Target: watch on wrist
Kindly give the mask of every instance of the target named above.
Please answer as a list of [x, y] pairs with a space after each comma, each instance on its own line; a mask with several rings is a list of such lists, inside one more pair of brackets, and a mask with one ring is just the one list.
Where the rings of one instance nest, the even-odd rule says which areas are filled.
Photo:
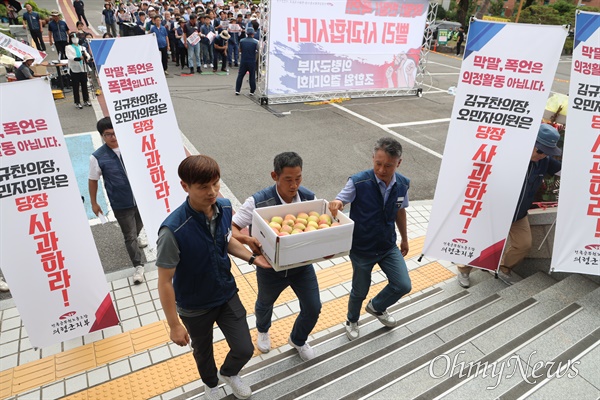
[[252, 255], [248, 261], [248, 265], [253, 265], [254, 262], [256, 258], [256, 256], [257, 255], [253, 254]]

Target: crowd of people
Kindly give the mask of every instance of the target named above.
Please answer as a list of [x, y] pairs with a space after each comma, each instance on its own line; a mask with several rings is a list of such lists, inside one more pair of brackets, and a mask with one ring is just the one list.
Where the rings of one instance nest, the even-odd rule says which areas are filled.
[[[173, 63], [185, 73], [189, 67], [189, 74], [201, 73], [205, 70], [211, 70], [215, 73], [219, 71], [219, 62], [221, 72], [228, 72], [229, 68], [240, 66], [241, 41], [249, 36], [259, 41], [261, 35], [260, 18], [260, 8], [251, 2], [247, 4], [236, 0], [226, 5], [222, 4], [218, 5], [213, 2], [191, 2], [175, 0], [169, 2], [113, 3], [109, 1], [105, 2], [101, 17], [102, 24], [106, 29], [105, 37], [115, 37], [141, 35], [151, 33], [156, 34], [157, 44], [162, 57], [163, 69], [167, 75], [169, 62]], [[256, 59], [256, 54], [251, 55]]]

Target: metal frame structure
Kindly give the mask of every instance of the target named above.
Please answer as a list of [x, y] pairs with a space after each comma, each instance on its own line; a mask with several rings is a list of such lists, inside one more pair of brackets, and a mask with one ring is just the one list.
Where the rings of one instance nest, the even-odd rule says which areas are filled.
[[[329, 100], [337, 98], [354, 98], [387, 97], [408, 96], [415, 95], [420, 97], [422, 94], [422, 87], [426, 69], [427, 61], [433, 39], [433, 32], [427, 28], [424, 33], [424, 43], [420, 51], [414, 88], [397, 88], [370, 90], [344, 90], [316, 93], [303, 93], [295, 95], [267, 95], [267, 91], [269, 56], [269, 41], [264, 39], [269, 33], [268, 26], [270, 18], [270, 0], [261, 0], [260, 6], [261, 10], [261, 34], [259, 46], [258, 71], [257, 85], [258, 97], [260, 104], [264, 105], [269, 104], [283, 104]], [[436, 20], [437, 9], [439, 4], [433, 0], [429, 5], [427, 19], [428, 26], [431, 26]]]

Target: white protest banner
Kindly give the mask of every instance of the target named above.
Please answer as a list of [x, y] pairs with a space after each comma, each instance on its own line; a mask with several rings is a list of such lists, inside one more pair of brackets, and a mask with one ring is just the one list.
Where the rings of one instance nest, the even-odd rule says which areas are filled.
[[545, 105], [567, 32], [565, 28], [560, 26], [513, 24], [482, 21], [473, 21], [470, 27], [442, 162], [426, 237], [423, 253], [442, 259], [492, 270], [498, 267], [500, 258], [515, 211], [518, 198], [532, 153]]
[[350, 0], [331, 2], [316, 0], [301, 1], [271, 0], [270, 5], [267, 87], [267, 95], [329, 92], [339, 90], [388, 90], [392, 88], [414, 88], [428, 9], [428, 0], [399, 1], [395, 0]]
[[600, 14], [577, 11], [569, 93], [569, 103], [561, 175], [560, 198], [558, 207], [556, 229], [551, 266], [553, 271], [600, 275], [600, 81]]
[[0, 47], [8, 51], [19, 58], [23, 59], [26, 54], [34, 58], [35, 63], [40, 63], [43, 61], [47, 54], [36, 49], [10, 37], [0, 32]]
[[210, 42], [211, 43], [213, 42], [216, 36], [216, 33], [211, 31], [212, 32], [209, 32], [206, 36]]
[[241, 31], [241, 26], [238, 24], [234, 23], [230, 23], [228, 26], [228, 32], [233, 33], [240, 33]]
[[[39, 79], [0, 84], [0, 96], [2, 107], [0, 115], [0, 204], [2, 218], [0, 242], [0, 264], [33, 347], [45, 347], [117, 324], [118, 320], [83, 205], [57, 113], [49, 82]], [[34, 107], [31, 102], [32, 97], [36, 99]]]
[[91, 40], [91, 46], [107, 106], [119, 144], [128, 176], [150, 243], [154, 245], [157, 239], [160, 226], [169, 213], [176, 208], [187, 198], [181, 186], [177, 172], [180, 162], [186, 157], [169, 91], [167, 85], [154, 35], [146, 35], [108, 39]]
[[[200, 42], [201, 39], [198, 33], [199, 32], [195, 32], [187, 38], [188, 43], [193, 46]], [[182, 40], [183, 42], [183, 37]]]

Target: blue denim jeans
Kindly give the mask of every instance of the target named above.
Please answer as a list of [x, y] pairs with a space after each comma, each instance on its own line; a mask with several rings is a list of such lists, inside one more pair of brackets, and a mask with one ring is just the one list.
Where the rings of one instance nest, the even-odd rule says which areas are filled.
[[352, 263], [353, 272], [352, 283], [352, 289], [349, 298], [347, 319], [351, 322], [357, 322], [360, 316], [360, 312], [363, 302], [368, 294], [371, 283], [371, 275], [374, 265], [378, 264], [388, 279], [388, 283], [372, 300], [373, 309], [382, 312], [398, 301], [401, 297], [410, 292], [412, 288], [405, 261], [398, 247], [395, 246], [383, 255], [375, 256], [371, 256], [357, 255], [351, 251], [349, 255]]
[[273, 305], [283, 290], [290, 286], [298, 298], [300, 305], [300, 312], [295, 322], [290, 336], [294, 344], [298, 346], [303, 346], [312, 330], [316, 324], [321, 310], [321, 305], [317, 278], [312, 264], [284, 271], [278, 272], [272, 269], [257, 268], [258, 295], [255, 307], [256, 326], [259, 332], [268, 332], [271, 325], [271, 320], [273, 309]]
[[202, 63], [203, 64], [209, 64], [213, 62], [212, 59], [212, 50], [210, 46], [210, 44], [200, 43], [200, 55]]
[[194, 68], [194, 66], [197, 68], [201, 68], [200, 51], [200, 43], [195, 44], [197, 45], [192, 45], [188, 44], [188, 64], [189, 68]]

